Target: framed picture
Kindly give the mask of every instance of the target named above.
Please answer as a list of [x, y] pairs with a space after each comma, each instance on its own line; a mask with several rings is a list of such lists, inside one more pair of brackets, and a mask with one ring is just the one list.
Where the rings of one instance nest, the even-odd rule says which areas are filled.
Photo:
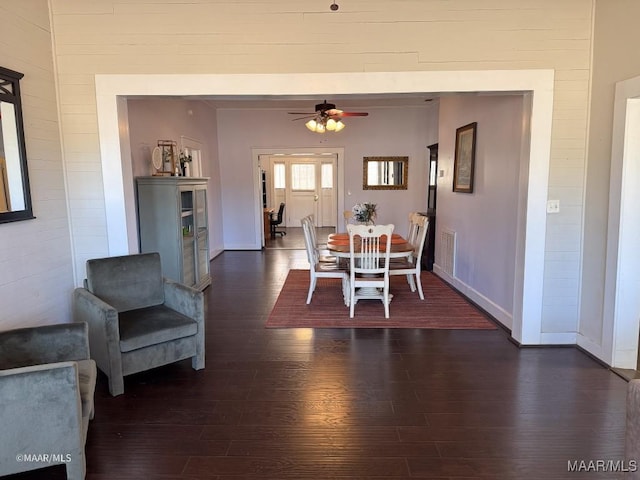
[[474, 169], [477, 122], [474, 122], [456, 129], [456, 136], [454, 165], [453, 188], [454, 192], [473, 193]]

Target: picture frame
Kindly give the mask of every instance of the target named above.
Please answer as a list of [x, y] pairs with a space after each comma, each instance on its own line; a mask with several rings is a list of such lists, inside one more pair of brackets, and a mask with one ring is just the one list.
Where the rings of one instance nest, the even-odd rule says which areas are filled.
[[453, 185], [453, 191], [463, 193], [473, 193], [474, 181], [475, 156], [477, 129], [477, 121], [456, 129], [454, 166]]

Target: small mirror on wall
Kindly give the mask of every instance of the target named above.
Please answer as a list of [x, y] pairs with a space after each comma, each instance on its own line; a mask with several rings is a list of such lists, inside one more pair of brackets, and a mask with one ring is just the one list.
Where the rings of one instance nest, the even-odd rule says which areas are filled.
[[363, 162], [363, 190], [406, 190], [408, 183], [408, 157], [404, 156], [392, 156], [390, 157], [364, 157]]
[[19, 81], [24, 75], [0, 66], [0, 223], [4, 223], [34, 218], [32, 209], [27, 164]]

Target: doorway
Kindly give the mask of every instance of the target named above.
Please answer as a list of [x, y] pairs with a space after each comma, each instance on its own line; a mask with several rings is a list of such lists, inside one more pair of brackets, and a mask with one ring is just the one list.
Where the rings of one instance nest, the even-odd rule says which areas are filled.
[[[355, 93], [398, 95], [420, 92], [528, 92], [531, 114], [527, 124], [531, 137], [521, 155], [523, 190], [518, 202], [518, 239], [516, 257], [515, 297], [512, 336], [517, 342], [529, 345], [551, 343], [558, 335], [542, 332], [543, 276], [547, 218], [546, 205], [553, 111], [554, 75], [551, 69], [501, 71], [470, 71], [463, 75], [455, 71], [315, 73], [247, 75], [196, 74], [182, 76], [177, 90], [174, 75], [129, 75], [97, 74], [95, 80], [103, 190], [109, 193], [104, 205], [107, 229], [105, 238], [108, 252], [112, 255], [134, 251], [138, 245], [135, 209], [134, 183], [130, 173], [132, 152], [121, 128], [122, 116], [126, 116], [126, 97], [138, 95], [150, 95], [149, 86], [153, 81], [154, 95], [214, 95], [222, 93], [240, 97], [280, 95], [286, 91], [290, 97], [305, 95], [320, 95], [326, 93], [325, 85], [333, 85], [333, 95], [351, 95]], [[247, 179], [253, 178], [252, 193], [237, 197], [234, 208], [248, 213], [254, 207], [253, 222], [246, 223], [252, 237], [246, 246], [260, 248], [263, 236], [263, 212], [259, 201], [260, 189], [257, 155], [274, 149], [252, 149], [255, 160], [252, 166], [246, 166]], [[344, 147], [316, 149], [322, 151], [338, 150], [338, 185], [344, 185]], [[341, 188], [338, 192], [338, 211], [344, 210], [344, 194]], [[81, 262], [77, 262], [76, 280], [83, 275]], [[83, 227], [80, 223], [74, 227], [74, 236]], [[255, 169], [254, 175], [250, 177], [248, 168]]]
[[311, 213], [321, 233], [335, 232], [337, 224], [338, 184], [338, 157], [337, 153], [325, 152], [314, 154], [293, 152], [285, 154], [259, 155], [259, 162], [262, 189], [261, 202], [265, 211], [276, 213], [280, 204], [284, 202], [285, 206], [282, 223], [279, 227], [285, 231], [286, 235], [269, 236], [267, 224], [271, 215], [264, 215], [264, 248], [305, 249], [300, 220]]

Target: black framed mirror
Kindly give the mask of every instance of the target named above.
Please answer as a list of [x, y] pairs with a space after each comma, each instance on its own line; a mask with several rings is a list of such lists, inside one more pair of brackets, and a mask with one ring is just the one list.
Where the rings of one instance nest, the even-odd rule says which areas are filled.
[[0, 223], [4, 223], [36, 218], [33, 216], [28, 173], [19, 82], [23, 74], [0, 66]]
[[408, 183], [408, 157], [404, 156], [394, 156], [390, 157], [363, 157], [363, 190], [406, 190]]

